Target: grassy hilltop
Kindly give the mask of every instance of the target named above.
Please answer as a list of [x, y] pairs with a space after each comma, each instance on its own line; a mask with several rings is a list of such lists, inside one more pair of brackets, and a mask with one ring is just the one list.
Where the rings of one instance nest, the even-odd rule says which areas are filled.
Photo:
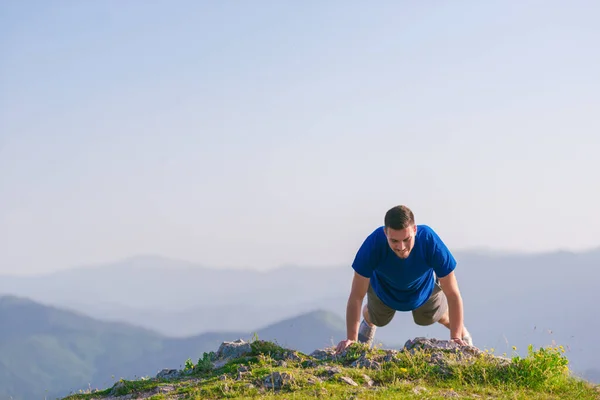
[[460, 347], [445, 341], [418, 338], [410, 342], [401, 350], [388, 350], [375, 347], [370, 349], [360, 344], [354, 344], [341, 354], [335, 356], [333, 347], [307, 354], [281, 347], [273, 342], [256, 339], [250, 342], [239, 341], [223, 343], [217, 352], [206, 353], [196, 362], [188, 359], [183, 370], [164, 370], [155, 377], [131, 381], [121, 380], [110, 388], [71, 395], [63, 400], [121, 399], [181, 399], [264, 398], [308, 399], [315, 398], [350, 399], [445, 399], [450, 398], [475, 399], [600, 399], [600, 386], [572, 377], [562, 347], [529, 348], [526, 356], [512, 355], [495, 356], [492, 350], [481, 351], [473, 347]]

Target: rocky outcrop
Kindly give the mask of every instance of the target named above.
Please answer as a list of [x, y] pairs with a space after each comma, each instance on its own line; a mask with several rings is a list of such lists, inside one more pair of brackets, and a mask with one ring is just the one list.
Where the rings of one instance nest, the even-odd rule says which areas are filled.
[[[306, 357], [295, 351], [281, 348], [277, 351], [269, 352], [275, 366], [283, 367], [287, 366], [287, 362], [301, 362], [304, 368], [314, 368], [321, 365], [320, 372], [310, 377], [309, 382], [320, 382], [324, 379], [335, 379], [353, 386], [360, 385], [349, 377], [344, 375], [339, 365], [340, 360], [345, 367], [361, 368], [377, 370], [382, 368], [383, 364], [398, 360], [398, 353], [407, 351], [413, 354], [419, 351], [427, 355], [429, 363], [440, 366], [442, 374], [453, 363], [463, 363], [482, 356], [495, 358], [500, 363], [510, 364], [510, 359], [491, 355], [473, 346], [462, 346], [450, 341], [419, 337], [407, 341], [401, 350], [391, 349], [379, 349], [375, 351], [366, 348], [359, 352], [349, 349], [341, 353], [337, 354], [334, 347], [315, 350]], [[211, 365], [211, 369], [219, 369], [231, 361], [249, 359], [253, 352], [252, 344], [243, 340], [239, 340], [222, 343], [216, 353], [211, 353], [209, 358]], [[259, 382], [254, 382], [255, 385], [268, 389], [277, 390], [294, 382], [294, 378], [290, 373], [276, 371]], [[166, 369], [159, 372], [156, 377], [163, 380], [177, 379], [193, 372], [189, 370]], [[239, 381], [250, 375], [250, 368], [245, 365], [240, 365], [233, 379]], [[365, 385], [370, 386], [374, 385], [373, 381], [367, 374], [363, 375]], [[228, 379], [226, 375], [221, 375], [222, 380]]]
[[[470, 391], [467, 387], [461, 388], [460, 394], [451, 389], [420, 386], [431, 377], [451, 382], [454, 377], [471, 376], [477, 380], [482, 373], [484, 384], [489, 376], [493, 377], [491, 385], [498, 385], [494, 379], [514, 383], [522, 365], [520, 357], [512, 359], [496, 356], [473, 346], [462, 346], [450, 341], [419, 337], [407, 341], [401, 349], [391, 349], [371, 348], [362, 344], [355, 344], [338, 354], [333, 347], [318, 349], [309, 354], [283, 348], [272, 342], [258, 340], [251, 342], [240, 340], [222, 343], [216, 352], [205, 353], [196, 364], [186, 361], [184, 370], [166, 369], [159, 372], [155, 378], [144, 378], [142, 382], [121, 381], [103, 393], [93, 393], [87, 400], [112, 400], [143, 399], [158, 395], [166, 399], [177, 399], [190, 394], [211, 398], [234, 397], [253, 397], [275, 392], [288, 393], [299, 391], [323, 396], [345, 393], [348, 398], [357, 398], [358, 394], [385, 392], [392, 384], [404, 391], [411, 391], [417, 396], [459, 397]], [[566, 371], [543, 366], [538, 379], [547, 378], [549, 383]], [[516, 379], [519, 387], [530, 387], [529, 377], [524, 380]], [[547, 354], [541, 351], [531, 356], [535, 363], [540, 355], [543, 363]], [[562, 381], [558, 380], [559, 386], [549, 387], [549, 391], [564, 389]]]
[[252, 348], [250, 343], [240, 339], [232, 342], [223, 342], [220, 346], [216, 354], [217, 360], [225, 360], [239, 358], [244, 356], [252, 352]]
[[[433, 374], [442, 379], [454, 377], [464, 373], [492, 373], [497, 378], [513, 380], [515, 370], [519, 372], [520, 360], [496, 356], [473, 346], [462, 346], [450, 341], [418, 337], [407, 341], [401, 349], [370, 348], [361, 344], [355, 344], [338, 354], [333, 347], [318, 349], [309, 354], [283, 348], [274, 343], [260, 340], [249, 342], [242, 340], [223, 342], [216, 352], [205, 353], [195, 365], [187, 361], [184, 370], [166, 369], [159, 372], [151, 383], [144, 382], [136, 388], [134, 383], [122, 381], [116, 384], [103, 396], [91, 397], [87, 400], [100, 399], [139, 399], [151, 397], [158, 394], [170, 399], [175, 399], [191, 390], [202, 396], [240, 395], [249, 397], [275, 392], [308, 391], [327, 396], [328, 388], [335, 387], [334, 392], [349, 394], [348, 398], [355, 398], [356, 393], [375, 393], [380, 390], [385, 391], [392, 384], [420, 396], [431, 396], [434, 390], [441, 397], [460, 397], [453, 389], [422, 387], [423, 377]], [[529, 381], [518, 383], [529, 387]], [[553, 372], [549, 369], [540, 373]], [[377, 371], [385, 368], [385, 372]]]
[[[413, 353], [417, 351], [426, 351], [432, 363], [444, 366], [449, 362], [448, 354], [452, 355], [451, 359], [455, 362], [465, 362], [482, 355], [496, 359], [500, 363], [508, 364], [512, 361], [508, 358], [491, 355], [473, 346], [462, 346], [451, 341], [430, 338], [418, 337], [407, 341], [402, 350], [390, 349], [381, 349], [381, 351], [372, 353], [365, 350], [348, 365], [357, 368], [380, 369], [383, 363], [395, 361], [399, 352], [406, 351]], [[239, 339], [235, 341], [223, 342], [216, 353], [211, 354], [212, 369], [218, 369], [233, 360], [249, 356], [252, 352], [252, 343]], [[348, 356], [347, 350], [337, 355], [334, 347], [314, 350], [304, 362], [304, 367], [314, 367], [318, 364], [314, 361], [337, 361]], [[285, 361], [303, 361], [297, 352], [288, 349], [274, 356], [280, 366], [286, 366]], [[174, 379], [190, 373], [192, 371], [187, 371], [172, 369], [164, 369], [155, 376], [160, 379]], [[269, 381], [265, 384], [272, 386], [278, 386], [278, 381], [285, 381], [286, 377], [277, 376], [273, 382]], [[336, 371], [336, 366], [325, 371]]]

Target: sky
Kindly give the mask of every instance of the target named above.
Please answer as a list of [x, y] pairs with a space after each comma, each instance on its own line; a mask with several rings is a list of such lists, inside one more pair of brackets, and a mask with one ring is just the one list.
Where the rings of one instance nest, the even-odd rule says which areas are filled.
[[453, 251], [478, 248], [518, 252], [579, 251], [600, 247], [600, 117], [600, 24], [600, 3], [593, 1], [381, 1], [368, 3], [356, 1], [143, 1], [5, 0], [0, 3], [0, 273], [17, 275], [45, 273], [77, 266], [109, 262], [141, 254], [159, 254], [208, 266], [265, 269], [288, 265], [318, 266], [349, 265], [366, 236], [381, 224], [388, 208], [403, 203], [414, 211], [417, 223], [430, 225]]

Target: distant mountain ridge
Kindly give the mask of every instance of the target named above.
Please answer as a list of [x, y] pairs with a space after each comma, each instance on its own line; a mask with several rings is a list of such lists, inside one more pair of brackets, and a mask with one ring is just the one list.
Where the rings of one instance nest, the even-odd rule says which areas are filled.
[[345, 334], [342, 321], [336, 316], [320, 310], [286, 319], [253, 332], [210, 332], [182, 339], [168, 338], [150, 330], [123, 323], [101, 321], [76, 313], [42, 305], [27, 299], [11, 296], [2, 296], [0, 302], [0, 400], [24, 400], [46, 396], [54, 398], [92, 386], [99, 387], [110, 385], [120, 378], [130, 378], [155, 375], [162, 368], [179, 368], [187, 358], [198, 359], [205, 352], [213, 351], [224, 341], [230, 341], [239, 339], [250, 340], [254, 334], [266, 340], [275, 340], [302, 351], [311, 351], [317, 348], [329, 346], [331, 341], [340, 341]]
[[[325, 290], [345, 279], [336, 275], [337, 268], [310, 269], [296, 268], [283, 268], [266, 271], [209, 268], [167, 258], [135, 257], [102, 266], [78, 267], [40, 276], [0, 276], [0, 293], [21, 295], [41, 301], [64, 304], [76, 303], [82, 298], [92, 302], [97, 302], [103, 299], [137, 308], [153, 308], [173, 310], [191, 309], [200, 304], [237, 304], [240, 296], [251, 296], [255, 304], [268, 305], [272, 303], [271, 290], [281, 288], [276, 294], [286, 294], [278, 298], [278, 304], [293, 304], [306, 296], [306, 289], [309, 284], [316, 290]], [[227, 286], [228, 290], [214, 290], [216, 285]], [[136, 296], [131, 296], [130, 292], [135, 292]], [[106, 288], [112, 289], [107, 294]], [[237, 293], [234, 298], [231, 293]]]

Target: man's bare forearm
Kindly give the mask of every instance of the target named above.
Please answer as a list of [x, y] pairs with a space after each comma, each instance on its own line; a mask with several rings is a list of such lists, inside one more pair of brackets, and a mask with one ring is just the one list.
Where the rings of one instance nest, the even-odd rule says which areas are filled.
[[350, 297], [347, 304], [346, 316], [347, 332], [347, 339], [349, 340], [358, 341], [358, 331], [360, 323], [360, 317], [362, 305], [362, 299], [354, 299]]
[[463, 306], [462, 299], [459, 293], [455, 295], [448, 297], [449, 316], [450, 330], [451, 338], [463, 338]]

